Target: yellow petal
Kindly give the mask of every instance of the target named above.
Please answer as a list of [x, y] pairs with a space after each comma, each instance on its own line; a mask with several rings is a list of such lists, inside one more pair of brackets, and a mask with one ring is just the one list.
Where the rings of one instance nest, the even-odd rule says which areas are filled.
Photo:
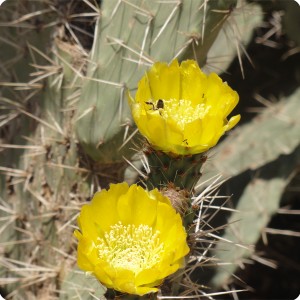
[[[119, 184], [111, 184], [109, 192], [105, 190], [96, 193], [91, 201], [91, 203], [83, 206], [81, 212], [80, 217], [80, 223], [82, 232], [89, 235], [94, 239], [100, 234], [101, 234], [109, 229], [111, 225], [116, 223], [119, 218], [115, 211], [115, 209], [119, 196], [127, 192], [129, 188], [127, 183], [123, 183]], [[96, 212], [101, 212], [101, 217], [94, 213]]]
[[223, 117], [227, 117], [229, 114], [237, 104], [239, 99], [238, 94], [229, 87], [227, 83], [223, 82], [219, 76], [215, 73], [211, 73], [208, 77], [207, 85], [206, 100], [206, 105], [210, 107], [210, 114], [216, 114], [220, 115], [222, 113]]
[[79, 231], [75, 231], [75, 235], [78, 239], [79, 240], [78, 249], [78, 266], [86, 271], [92, 271], [94, 270], [94, 266], [98, 263], [98, 257], [97, 250], [93, 241], [87, 238], [83, 237]]
[[147, 118], [145, 122], [143, 119], [144, 124], [142, 125], [141, 126], [141, 131], [142, 129], [149, 137], [149, 142], [158, 146], [158, 147], [162, 144], [160, 143], [165, 143], [167, 137], [167, 133], [165, 129], [166, 125], [165, 124], [165, 120], [160, 116], [158, 112], [154, 114], [147, 114]]
[[161, 282], [157, 282], [159, 278], [159, 281], [161, 281], [161, 277], [162, 278], [166, 277], [161, 274], [161, 269], [156, 268], [152, 268], [150, 269], [146, 269], [142, 271], [138, 274], [136, 276], [135, 281], [137, 285], [137, 286], [146, 285], [150, 285], [153, 283], [154, 286], [160, 283]]
[[220, 131], [224, 132], [223, 131], [223, 120], [214, 116], [207, 115], [201, 120], [196, 120], [186, 125], [184, 132], [185, 132], [185, 137], [188, 147], [196, 147], [198, 153], [203, 152], [215, 145], [217, 141], [220, 136]]
[[110, 288], [114, 288], [114, 279], [117, 275], [117, 272], [110, 266], [108, 262], [103, 261], [99, 261], [94, 267], [94, 269], [93, 273], [98, 280], [107, 287]]
[[152, 100], [152, 96], [149, 83], [149, 80], [147, 76], [144, 76], [138, 85], [138, 89], [136, 93], [136, 98], [138, 103], [144, 105], [145, 103], [146, 102]]
[[174, 254], [173, 252], [172, 257], [170, 253], [169, 252], [169, 257], [168, 259], [164, 259], [160, 265], [160, 269], [164, 271], [163, 272], [162, 276], [166, 277], [170, 275], [171, 274], [175, 273], [177, 270], [183, 266], [183, 264], [179, 264], [179, 263], [174, 261], [173, 258], [174, 258]]
[[231, 117], [229, 121], [228, 120], [228, 124], [225, 127], [225, 131], [227, 131], [231, 129], [239, 122], [241, 117], [240, 115], [236, 115], [236, 116]]
[[135, 185], [131, 186], [126, 194], [120, 197], [117, 205], [117, 209], [120, 219], [123, 224], [135, 224], [133, 225], [145, 224], [151, 227], [156, 217], [157, 211], [157, 201], [150, 201], [148, 193], [143, 188], [139, 186]]
[[170, 199], [159, 192], [157, 188], [154, 189], [150, 191], [149, 190], [149, 195], [152, 199], [156, 199], [158, 202], [168, 204], [166, 205], [171, 206], [171, 204]]
[[156, 293], [158, 290], [158, 288], [148, 287], [138, 286], [136, 289], [135, 295], [136, 294], [141, 296], [143, 295], [151, 293]]
[[173, 149], [174, 145], [178, 145], [183, 139], [183, 134], [182, 132], [172, 120], [166, 120], [160, 115], [158, 111], [154, 113], [148, 113], [146, 118], [142, 117], [135, 122], [141, 126], [139, 126], [141, 133], [148, 137], [149, 144], [155, 145], [156, 150], [162, 150], [166, 149], [171, 150]]
[[206, 76], [200, 69], [195, 61], [191, 60], [187, 60], [182, 62], [180, 66], [181, 76], [181, 92], [180, 99], [184, 99], [192, 101], [193, 105], [196, 105], [200, 103], [204, 100], [203, 96], [206, 92], [207, 81]]
[[[145, 136], [154, 149], [177, 155], [187, 155], [200, 153], [206, 151], [215, 145], [223, 134], [237, 124], [237, 119], [232, 119], [227, 123], [226, 119], [237, 104], [239, 99], [238, 94], [229, 87], [227, 83], [222, 81], [218, 74], [212, 73], [208, 76], [203, 73], [195, 61], [189, 60], [182, 62], [180, 67], [176, 59], [169, 65], [162, 63], [155, 63], [152, 67], [140, 81], [135, 100], [129, 96], [129, 101], [134, 119], [142, 135]], [[157, 99], [162, 99], [163, 106], [157, 107]]]
[[116, 270], [116, 275], [114, 279], [113, 278], [113, 283], [114, 289], [119, 291], [124, 292], [131, 294], [136, 294], [136, 290], [135, 277], [134, 273], [130, 270], [123, 269], [120, 269]]
[[129, 187], [126, 183], [111, 185], [109, 190], [96, 193], [90, 204], [83, 206], [78, 219], [80, 223], [80, 231], [76, 230], [74, 234], [78, 240], [78, 263], [79, 267], [94, 274], [100, 282], [111, 288], [127, 293], [140, 295], [157, 291], [157, 287], [165, 277], [175, 272], [178, 268], [183, 266], [183, 258], [189, 250], [186, 241], [186, 233], [179, 215], [171, 205], [170, 200], [164, 196], [156, 189], [150, 192], [135, 184]]
[[180, 245], [184, 242], [186, 238], [186, 234], [182, 226], [181, 219], [180, 215], [176, 213], [174, 215], [174, 208], [167, 205], [163, 203], [159, 203], [157, 209], [157, 216], [155, 225], [155, 229], [160, 231], [160, 238], [164, 243], [165, 247], [168, 251], [171, 249], [177, 249], [176, 244]]
[[148, 80], [148, 82], [153, 100], [164, 99], [179, 99], [180, 79], [180, 74], [178, 61], [174, 60], [169, 66], [165, 63], [158, 62], [154, 64], [152, 68], [148, 71], [146, 75], [145, 75]]
[[77, 217], [77, 221], [81, 231], [84, 235], [88, 235], [91, 239], [95, 241], [97, 239], [98, 235], [98, 233], [95, 224], [95, 220], [94, 215], [91, 209], [90, 210], [90, 205], [84, 205], [81, 210], [81, 212], [78, 218]]

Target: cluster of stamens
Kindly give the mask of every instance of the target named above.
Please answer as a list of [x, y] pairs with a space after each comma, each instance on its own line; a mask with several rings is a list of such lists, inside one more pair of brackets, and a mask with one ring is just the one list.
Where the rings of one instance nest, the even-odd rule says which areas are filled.
[[98, 243], [97, 245], [99, 258], [110, 263], [114, 268], [118, 268], [130, 270], [137, 274], [142, 270], [148, 269], [160, 262], [164, 250], [164, 246], [159, 237], [160, 233], [159, 231], [154, 231], [152, 227], [142, 224], [137, 226], [132, 224], [124, 225], [120, 222], [112, 226], [110, 230], [104, 234], [104, 238], [98, 238]]

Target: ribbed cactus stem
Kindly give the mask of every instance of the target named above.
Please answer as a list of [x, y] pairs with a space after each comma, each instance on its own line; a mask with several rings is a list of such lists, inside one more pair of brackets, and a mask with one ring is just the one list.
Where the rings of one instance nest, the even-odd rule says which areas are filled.
[[201, 176], [201, 169], [204, 162], [206, 161], [207, 157], [205, 153], [187, 156], [172, 156], [164, 152], [155, 150], [149, 146], [145, 153], [147, 157], [150, 171], [146, 180], [145, 179], [145, 183], [149, 189], [156, 187], [160, 187], [162, 188], [167, 186], [171, 183], [176, 187], [188, 191], [190, 194], [193, 190], [195, 185], [199, 180]]
[[182, 217], [184, 226], [188, 232], [193, 224], [194, 215], [194, 211], [191, 204], [191, 199], [194, 193], [194, 188], [201, 176], [201, 169], [207, 158], [205, 153], [187, 156], [177, 156], [168, 154], [161, 151], [154, 150], [149, 144], [147, 148], [144, 152], [148, 161], [148, 170], [149, 170], [147, 178], [143, 180], [148, 189], [158, 188], [163, 194], [169, 198], [173, 206]]
[[105, 295], [105, 299], [110, 300], [118, 299], [119, 300], [153, 300], [157, 299], [157, 293], [153, 293], [147, 294], [143, 296], [136, 295], [126, 294], [116, 291], [112, 289], [108, 289]]

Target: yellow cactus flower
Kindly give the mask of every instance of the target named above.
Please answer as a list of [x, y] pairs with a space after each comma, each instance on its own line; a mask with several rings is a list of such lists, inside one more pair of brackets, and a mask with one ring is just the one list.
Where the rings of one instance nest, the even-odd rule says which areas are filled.
[[78, 266], [82, 269], [93, 274], [106, 287], [130, 294], [142, 295], [158, 291], [157, 286], [162, 283], [163, 279], [176, 271], [184, 265], [184, 256], [190, 251], [186, 241], [186, 233], [180, 216], [171, 205], [169, 199], [161, 194], [157, 189], [148, 192], [138, 185], [128, 186], [126, 182], [119, 184], [111, 184], [110, 189], [97, 192], [90, 203], [83, 206], [78, 219], [80, 230], [76, 230], [74, 234], [78, 240]]
[[169, 65], [159, 62], [155, 63], [152, 67], [139, 82], [137, 92], [134, 100], [129, 94], [129, 104], [131, 108], [132, 114], [139, 130], [147, 139], [154, 149], [177, 155], [186, 155], [202, 153], [213, 147], [224, 133], [234, 127], [240, 119], [240, 115], [234, 116], [227, 120], [228, 115], [229, 115], [238, 102], [238, 94], [222, 81], [218, 75], [214, 73], [207, 75], [203, 73], [195, 61], [191, 60], [184, 61], [180, 64], [175, 60]]

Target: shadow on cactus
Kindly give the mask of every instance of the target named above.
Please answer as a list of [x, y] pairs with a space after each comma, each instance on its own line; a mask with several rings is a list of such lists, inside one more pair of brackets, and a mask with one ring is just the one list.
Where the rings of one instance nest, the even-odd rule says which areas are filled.
[[[139, 183], [147, 186], [151, 190], [156, 187], [173, 202], [180, 216], [185, 216], [183, 223], [189, 236], [188, 243], [192, 250], [184, 267], [165, 280], [156, 296], [162, 299], [171, 295], [217, 298], [217, 293], [223, 284], [232, 282], [228, 275], [236, 271], [231, 262], [268, 261], [256, 252], [249, 251], [248, 244], [255, 244], [260, 235], [283, 234], [275, 228], [264, 228], [278, 207], [280, 196], [298, 166], [298, 91], [285, 98], [281, 96], [282, 82], [298, 82], [297, 57], [292, 41], [284, 40], [285, 54], [280, 62], [278, 57], [268, 64], [268, 59], [255, 63], [255, 59], [267, 51], [261, 48], [250, 53], [250, 59], [262, 70], [266, 68], [268, 73], [262, 77], [255, 75], [262, 82], [249, 83], [249, 67], [241, 58], [249, 40], [262, 16], [260, 6], [242, 1], [230, 1], [220, 0], [154, 1], [150, 3], [140, 0], [118, 1], [42, 1], [29, 0], [24, 2], [7, 0], [0, 7], [1, 55], [0, 67], [1, 103], [0, 128], [1, 132], [0, 229], [1, 266], [0, 273], [1, 294], [7, 299], [86, 299], [103, 298], [106, 290], [94, 277], [79, 270], [76, 266], [76, 240], [72, 235], [80, 211], [90, 200], [93, 194], [113, 182], [124, 181], [124, 170], [128, 162], [133, 165], [142, 178]], [[253, 90], [270, 83], [265, 80], [274, 74], [280, 81], [276, 88], [280, 100], [277, 105], [271, 102], [261, 115], [236, 130], [215, 148], [204, 154], [170, 157], [164, 151], [150, 148], [147, 141], [147, 154], [138, 153], [144, 160], [137, 165], [131, 155], [142, 148], [132, 136], [134, 128], [125, 93], [128, 88], [134, 98], [138, 82], [148, 68], [158, 61], [170, 62], [174, 59], [197, 59], [205, 71], [224, 71], [237, 54], [238, 75], [232, 76], [232, 67], [227, 73], [228, 82], [244, 73], [248, 86], [248, 93], [242, 97], [242, 107]], [[271, 45], [283, 45], [282, 41], [266, 40], [275, 29], [274, 40], [278, 35], [281, 22], [291, 22], [284, 27], [292, 38], [297, 24], [292, 16], [298, 10], [287, 0], [277, 13], [266, 13], [267, 26], [259, 29], [264, 32], [258, 41]], [[233, 190], [233, 198], [221, 197], [219, 191], [222, 181], [210, 167], [234, 178], [225, 187], [240, 185], [240, 192]], [[159, 96], [154, 102], [144, 103], [147, 111], [159, 118], [166, 103]], [[220, 211], [231, 213], [230, 224], [224, 229]], [[275, 66], [290, 64], [290, 71], [276, 73]], [[221, 261], [214, 258], [213, 254], [231, 264], [220, 266]], [[106, 294], [107, 298], [121, 296], [112, 292]], [[272, 5], [272, 1], [264, 1], [263, 6]], [[237, 288], [229, 285], [228, 294]], [[233, 208], [234, 199], [240, 212]], [[274, 169], [273, 176], [264, 176]], [[254, 192], [261, 201], [254, 201]], [[138, 181], [135, 173], [131, 182]], [[234, 88], [239, 91], [243, 83]], [[297, 236], [296, 230], [288, 233]], [[215, 274], [208, 271], [210, 266]], [[256, 271], [257, 278], [263, 280]]]

